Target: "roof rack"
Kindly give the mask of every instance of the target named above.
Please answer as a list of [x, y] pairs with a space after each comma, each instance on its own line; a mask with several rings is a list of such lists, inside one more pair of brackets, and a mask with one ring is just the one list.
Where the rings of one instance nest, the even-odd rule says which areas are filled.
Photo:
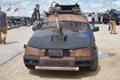
[[[58, 3], [54, 2], [52, 2], [50, 9], [49, 7], [49, 12], [45, 12], [46, 14], [46, 16], [53, 15], [57, 14], [55, 13], [60, 14], [81, 14], [81, 11], [80, 7], [77, 3], [74, 5], [59, 5]], [[55, 6], [53, 8], [53, 3], [55, 3]]]
[[63, 14], [79, 14], [81, 12], [80, 9], [79, 5], [77, 3], [74, 5], [61, 5], [57, 4], [56, 7], [60, 7], [60, 12]]

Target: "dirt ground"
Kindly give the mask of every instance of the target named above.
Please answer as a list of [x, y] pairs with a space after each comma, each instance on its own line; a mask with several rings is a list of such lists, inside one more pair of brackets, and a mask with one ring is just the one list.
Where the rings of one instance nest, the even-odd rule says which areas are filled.
[[97, 71], [89, 71], [89, 70], [85, 68], [81, 68], [79, 72], [65, 71], [45, 71], [33, 70], [31, 71], [27, 69], [24, 65], [23, 60], [23, 53], [15, 57], [11, 60], [1, 66], [0, 67], [0, 80], [120, 80], [120, 26], [117, 26], [117, 35], [113, 34], [109, 34], [108, 29], [108, 25], [107, 25], [99, 24], [101, 25], [96, 25], [100, 27], [100, 31], [99, 32], [95, 32], [96, 41], [99, 51], [103, 51], [108, 53], [110, 56], [106, 58], [99, 59], [99, 66]]

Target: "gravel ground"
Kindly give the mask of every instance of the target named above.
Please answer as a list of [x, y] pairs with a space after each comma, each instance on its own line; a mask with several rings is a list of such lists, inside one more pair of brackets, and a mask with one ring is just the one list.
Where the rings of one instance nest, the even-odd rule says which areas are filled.
[[117, 35], [111, 34], [109, 34], [108, 29], [108, 25], [104, 25], [103, 24], [99, 25], [96, 25], [100, 27], [100, 31], [99, 32], [95, 32], [96, 40], [97, 45], [99, 50], [102, 51], [107, 52], [110, 56], [111, 57], [100, 59], [99, 60], [99, 66], [98, 70], [94, 72], [86, 70], [85, 68], [81, 68], [79, 72], [75, 72], [57, 71], [41, 71], [33, 70], [31, 71], [29, 70], [24, 66], [22, 56], [23, 58], [23, 53], [17, 56], [11, 60], [1, 66], [0, 67], [0, 80], [120, 80], [120, 75], [119, 77], [120, 71], [120, 26], [117, 26]]

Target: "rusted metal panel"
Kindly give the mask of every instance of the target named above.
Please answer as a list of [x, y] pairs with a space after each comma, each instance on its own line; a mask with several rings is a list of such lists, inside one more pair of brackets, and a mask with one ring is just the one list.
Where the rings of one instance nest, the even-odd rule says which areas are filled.
[[40, 57], [39, 64], [39, 66], [43, 66], [56, 67], [75, 67], [75, 59], [73, 58], [68, 57], [58, 58], [42, 57]]
[[76, 55], [76, 57], [85, 56], [92, 56], [92, 50], [89, 48], [80, 48], [82, 49], [77, 49], [72, 51], [70, 54], [71, 57], [75, 57]]
[[44, 56], [45, 53], [41, 50], [37, 48], [29, 47], [31, 46], [26, 46], [25, 50], [25, 54], [30, 55], [40, 56]]
[[64, 57], [70, 57], [70, 53], [68, 49], [64, 50]]
[[[90, 30], [90, 28], [78, 27], [71, 27], [67, 26], [69, 27], [65, 26], [61, 26], [62, 30], [71, 30], [75, 31], [82, 30]], [[57, 27], [55, 25], [54, 27], [50, 26], [51, 27], [38, 28], [41, 30], [52, 29], [56, 29], [57, 31]]]
[[[72, 21], [83, 22], [87, 22], [87, 19], [80, 15], [68, 14], [59, 14], [61, 15], [57, 15], [59, 21]], [[56, 15], [52, 15], [49, 17], [45, 18], [43, 22], [55, 22], [56, 21], [55, 16]]]

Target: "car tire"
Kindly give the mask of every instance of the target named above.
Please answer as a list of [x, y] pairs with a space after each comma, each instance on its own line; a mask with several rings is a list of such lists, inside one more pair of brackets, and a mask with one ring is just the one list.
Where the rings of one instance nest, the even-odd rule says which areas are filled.
[[115, 23], [118, 25], [119, 25], [119, 23]]
[[89, 70], [94, 71], [96, 71], [98, 67], [98, 58], [95, 59], [89, 62]]
[[25, 63], [25, 66], [29, 69], [35, 69], [35, 66], [31, 65], [26, 65]]

